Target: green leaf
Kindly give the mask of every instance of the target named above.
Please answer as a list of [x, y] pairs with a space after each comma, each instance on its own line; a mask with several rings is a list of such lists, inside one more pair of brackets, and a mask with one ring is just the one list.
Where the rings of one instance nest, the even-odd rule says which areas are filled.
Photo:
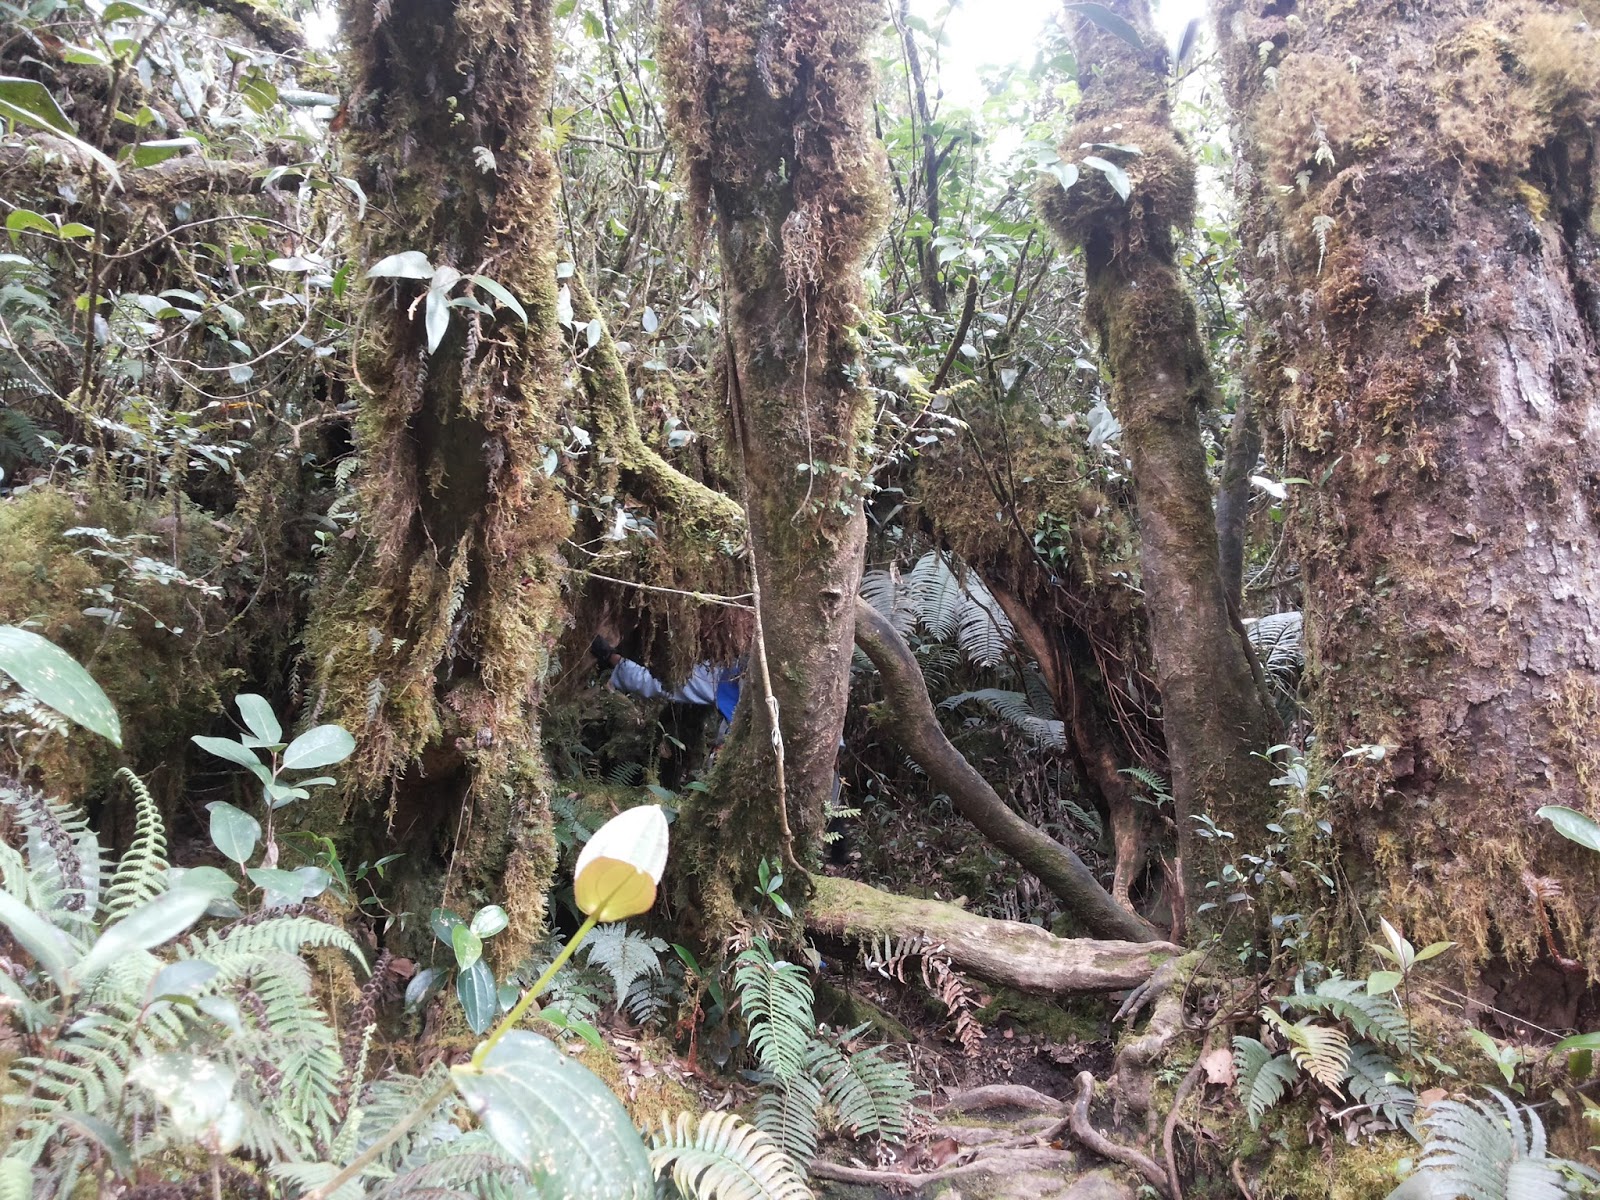
[[1432, 943], [1416, 953], [1413, 963], [1420, 963], [1428, 960], [1454, 947], [1457, 943], [1450, 941]]
[[425, 304], [425, 325], [428, 355], [434, 354], [448, 330], [450, 304], [447, 290], [438, 286], [431, 286], [427, 292]]
[[236, 696], [235, 702], [246, 725], [254, 736], [268, 746], [277, 745], [283, 741], [282, 728], [268, 701], [260, 695], [247, 693]]
[[648, 1200], [656, 1191], [646, 1148], [621, 1103], [597, 1077], [547, 1039], [529, 1032], [514, 1029], [501, 1038], [477, 1069], [469, 1063], [451, 1069], [456, 1087], [489, 1136], [536, 1181], [529, 1197], [569, 1200]]
[[1552, 1047], [1552, 1051], [1580, 1051], [1587, 1050], [1591, 1051], [1600, 1050], [1600, 1032], [1588, 1032], [1567, 1037], [1558, 1042]]
[[147, 993], [153, 999], [165, 997], [191, 997], [219, 974], [219, 968], [211, 963], [193, 959], [174, 962], [162, 968], [154, 977]]
[[1368, 976], [1366, 988], [1368, 996], [1376, 996], [1390, 993], [1401, 983], [1404, 977], [1402, 973], [1393, 971], [1375, 971]]
[[76, 968], [76, 974], [86, 979], [125, 955], [157, 947], [183, 933], [203, 915], [212, 898], [208, 891], [198, 888], [177, 888], [159, 895], [104, 931]]
[[452, 944], [459, 971], [467, 972], [482, 960], [482, 939], [466, 925], [456, 925], [452, 931]]
[[500, 905], [489, 905], [480, 909], [473, 917], [470, 927], [472, 932], [480, 938], [488, 938], [504, 930], [509, 924], [508, 915]]
[[1145, 48], [1139, 34], [1132, 24], [1103, 4], [1093, 3], [1067, 3], [1065, 7], [1067, 11], [1076, 13], [1095, 25], [1122, 40], [1135, 49], [1141, 51]]
[[354, 752], [356, 745], [353, 735], [338, 725], [328, 724], [315, 727], [294, 739], [285, 750], [282, 763], [285, 770], [304, 770], [332, 765], [343, 761]]
[[285, 897], [290, 904], [315, 897], [325, 890], [331, 878], [324, 869], [308, 866], [291, 871], [278, 868], [255, 868], [247, 870], [246, 874], [252, 881], [265, 890]]
[[134, 1166], [131, 1153], [125, 1140], [110, 1123], [95, 1115], [78, 1111], [52, 1113], [53, 1119], [60, 1121], [70, 1129], [99, 1146], [104, 1152], [108, 1161], [119, 1176], [128, 1177], [133, 1174]]
[[19, 208], [12, 211], [6, 218], [5, 226], [8, 233], [12, 234], [14, 244], [17, 235], [24, 232], [36, 231], [59, 237], [59, 230], [56, 224], [43, 215], [31, 210]]
[[34, 699], [83, 727], [104, 737], [121, 747], [120, 721], [111, 702], [85, 669], [63, 650], [41, 636], [14, 626], [0, 626], [0, 670]]
[[150, 17], [155, 15], [150, 9], [131, 0], [112, 0], [103, 11], [101, 15], [102, 22], [107, 24], [120, 19], [136, 19]]
[[179, 138], [152, 140], [143, 142], [129, 148], [126, 154], [135, 167], [148, 167], [175, 157], [187, 151], [200, 148], [198, 140], [192, 137], [177, 137]]
[[195, 735], [190, 740], [202, 749], [218, 757], [253, 770], [264, 766], [254, 750], [233, 739]]
[[120, 177], [115, 164], [106, 154], [76, 137], [75, 130], [47, 88], [37, 81], [20, 77], [0, 76], [0, 119], [34, 126], [68, 140], [82, 153], [106, 170], [113, 182], [120, 183]]
[[1100, 171], [1113, 189], [1123, 201], [1127, 201], [1131, 193], [1131, 181], [1122, 168], [1101, 157], [1092, 155], [1084, 157], [1083, 164]]
[[210, 834], [213, 844], [230, 860], [241, 865], [247, 862], [253, 853], [261, 833], [261, 827], [256, 818], [227, 802], [215, 801], [207, 805], [210, 815]]
[[467, 969], [460, 972], [456, 979], [456, 991], [469, 1025], [475, 1033], [481, 1034], [487, 1031], [498, 1016], [498, 997], [496, 983], [492, 971], [480, 957]]
[[515, 298], [511, 292], [498, 282], [484, 275], [474, 274], [467, 277], [476, 285], [487, 292], [500, 304], [513, 310], [525, 325], [530, 320], [523, 305]]
[[437, 938], [447, 945], [452, 944], [452, 930], [463, 923], [460, 917], [452, 911], [441, 908], [436, 908], [430, 912], [429, 920], [431, 928]]
[[1548, 821], [1565, 837], [1592, 850], [1600, 851], [1600, 825], [1584, 814], [1563, 806], [1547, 805], [1538, 809], [1536, 815]]
[[412, 250], [399, 253], [385, 257], [367, 271], [366, 278], [395, 278], [430, 279], [435, 272], [426, 255], [421, 252]]
[[30, 954], [62, 991], [69, 987], [69, 969], [76, 956], [65, 934], [8, 892], [0, 888], [0, 924], [5, 925], [20, 946]]

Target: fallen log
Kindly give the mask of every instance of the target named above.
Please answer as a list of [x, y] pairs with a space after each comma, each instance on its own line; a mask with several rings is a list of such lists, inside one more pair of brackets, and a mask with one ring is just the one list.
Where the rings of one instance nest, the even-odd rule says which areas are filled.
[[894, 895], [851, 880], [827, 876], [810, 877], [815, 890], [804, 913], [808, 928], [837, 937], [919, 938], [940, 949], [955, 967], [991, 982], [1035, 994], [1111, 991], [1134, 987], [1148, 979], [1159, 966], [1184, 952], [1171, 943], [1059, 938], [1034, 925], [981, 917], [949, 903]]

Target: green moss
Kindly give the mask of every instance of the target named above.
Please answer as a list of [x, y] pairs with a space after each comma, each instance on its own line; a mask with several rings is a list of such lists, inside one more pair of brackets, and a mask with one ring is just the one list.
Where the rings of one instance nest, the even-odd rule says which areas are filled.
[[1005, 987], [993, 989], [991, 1001], [976, 1013], [977, 1019], [986, 1026], [996, 1026], [1002, 1021], [1062, 1043], [1095, 1041], [1105, 1036], [1109, 1013], [1104, 1002], [1092, 996], [1072, 997], [1058, 1002]]

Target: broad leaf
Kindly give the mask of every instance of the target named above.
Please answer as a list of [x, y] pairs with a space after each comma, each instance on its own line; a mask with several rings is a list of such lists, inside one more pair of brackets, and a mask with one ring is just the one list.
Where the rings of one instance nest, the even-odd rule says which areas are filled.
[[121, 746], [120, 724], [116, 711], [103, 691], [85, 669], [72, 657], [44, 637], [14, 626], [0, 626], [0, 670], [34, 699], [78, 724]]
[[253, 816], [226, 802], [217, 801], [207, 804], [210, 815], [210, 834], [213, 844], [230, 860], [241, 865], [247, 862], [253, 853], [261, 833], [260, 823]]
[[114, 183], [120, 184], [120, 177], [115, 164], [106, 154], [76, 137], [75, 130], [47, 88], [37, 81], [20, 77], [0, 76], [0, 119], [34, 126], [67, 140], [81, 153], [106, 170]]
[[203, 915], [212, 898], [208, 891], [198, 888], [179, 888], [159, 895], [104, 931], [75, 970], [84, 980], [127, 954], [160, 946], [184, 932]]
[[469, 968], [458, 973], [456, 981], [456, 991], [469, 1025], [475, 1033], [482, 1034], [488, 1030], [498, 1015], [498, 997], [496, 983], [492, 972], [480, 956]]
[[511, 309], [527, 325], [529, 318], [524, 307], [509, 290], [495, 280], [481, 274], [473, 274], [468, 277], [475, 285], [486, 291], [500, 304]]
[[1595, 851], [1600, 851], [1600, 825], [1584, 814], [1563, 806], [1549, 805], [1538, 809], [1536, 815], [1551, 822], [1557, 831], [1570, 840]]
[[1123, 169], [1103, 158], [1090, 155], [1082, 160], [1085, 165], [1100, 171], [1113, 189], [1123, 201], [1127, 201], [1131, 193], [1131, 181]]
[[599, 1079], [547, 1039], [526, 1031], [514, 1030], [506, 1034], [476, 1069], [470, 1063], [452, 1069], [452, 1077], [461, 1095], [503, 1151], [530, 1173], [530, 1197], [554, 1200], [647, 1200], [655, 1195], [655, 1185], [646, 1149], [621, 1103]]
[[406, 251], [385, 257], [367, 271], [366, 278], [396, 278], [429, 279], [433, 276], [434, 270], [426, 255], [419, 251]]
[[459, 970], [466, 972], [482, 959], [482, 939], [466, 925], [457, 925], [452, 931], [452, 945]]
[[68, 970], [77, 956], [65, 934], [8, 892], [0, 888], [0, 923], [6, 927], [19, 945], [26, 950], [61, 989], [66, 991], [69, 981]]
[[500, 905], [488, 905], [478, 911], [473, 917], [470, 927], [472, 932], [480, 938], [488, 938], [504, 930], [509, 924], [508, 915]]
[[1135, 49], [1142, 51], [1145, 45], [1135, 27], [1124, 18], [1103, 4], [1074, 2], [1065, 4], [1067, 11], [1076, 13], [1095, 25], [1119, 38]]
[[283, 739], [282, 728], [269, 702], [260, 695], [247, 693], [236, 696], [235, 702], [246, 725], [257, 739], [269, 746], [278, 745]]
[[199, 960], [181, 960], [164, 966], [154, 977], [148, 991], [151, 998], [172, 997], [191, 997], [219, 974], [219, 968], [214, 964]]
[[343, 761], [353, 753], [356, 745], [353, 736], [340, 726], [329, 724], [315, 727], [294, 739], [285, 750], [282, 763], [285, 770], [304, 770], [332, 765]]
[[254, 750], [233, 739], [229, 739], [196, 735], [191, 738], [192, 742], [209, 753], [239, 765], [254, 769], [262, 766], [261, 760]]

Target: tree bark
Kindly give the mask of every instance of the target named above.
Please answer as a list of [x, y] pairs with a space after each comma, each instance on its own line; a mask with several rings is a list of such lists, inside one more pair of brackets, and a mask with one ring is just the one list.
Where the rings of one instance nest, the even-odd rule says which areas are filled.
[[[802, 857], [819, 844], [847, 699], [854, 607], [865, 537], [860, 427], [868, 411], [857, 325], [864, 312], [861, 267], [879, 232], [886, 205], [886, 169], [868, 118], [873, 83], [869, 52], [879, 14], [867, 0], [675, 0], [664, 9], [661, 51], [671, 125], [689, 166], [691, 203], [705, 226], [714, 214], [724, 290], [725, 370], [734, 443], [740, 455], [752, 563], [764, 638], [746, 667], [742, 705], [707, 792], [687, 803], [679, 841], [709, 924], [723, 927], [736, 915], [735, 895], [762, 855], [779, 851], [789, 830]], [[783, 755], [777, 760], [765, 697], [769, 678]]]
[[[1144, 0], [1116, 0], [1106, 6], [1140, 33], [1140, 49], [1082, 16], [1073, 19], [1082, 95], [1077, 124], [1062, 141], [1063, 158], [1079, 159], [1083, 143], [1095, 144], [1095, 153], [1117, 159], [1131, 190], [1124, 200], [1106, 175], [1085, 162], [1076, 185], [1067, 190], [1054, 180], [1039, 194], [1042, 213], [1061, 239], [1084, 250], [1088, 318], [1097, 331], [1114, 380], [1112, 399], [1132, 466], [1140, 536], [1142, 576], [1169, 753], [1179, 846], [1191, 919], [1231, 853], [1259, 844], [1268, 820], [1270, 766], [1255, 755], [1270, 746], [1270, 723], [1228, 609], [1221, 579], [1211, 495], [1196, 413], [1213, 400], [1213, 384], [1193, 305], [1175, 265], [1173, 227], [1190, 224], [1194, 207], [1194, 166], [1172, 130], [1166, 97], [1165, 54]], [[1233, 842], [1209, 836], [1201, 817], [1234, 836]], [[1137, 146], [1136, 155], [1116, 147]]]
[[1069, 912], [1094, 935], [1139, 941], [1159, 940], [1156, 930], [1126, 907], [1118, 904], [1074, 853], [1016, 814], [947, 738], [939, 724], [916, 660], [891, 623], [864, 601], [857, 600], [856, 641], [879, 670], [886, 697], [879, 711], [879, 723], [926, 772], [931, 782], [950, 796], [953, 806], [996, 846], [1016, 859], [1066, 905]]
[[[1321, 742], [1331, 759], [1352, 744], [1386, 745], [1383, 761], [1359, 776], [1342, 771], [1332, 814], [1347, 868], [1374, 907], [1419, 943], [1445, 937], [1465, 944], [1469, 963], [1560, 954], [1600, 978], [1596, 856], [1563, 841], [1534, 811], [1558, 803], [1600, 817], [1600, 752], [1591, 733], [1600, 704], [1600, 477], [1593, 449], [1600, 424], [1600, 311], [1592, 227], [1596, 117], [1600, 115], [1600, 39], [1571, 7], [1462, 0], [1340, 14], [1321, 4], [1233, 1], [1219, 12], [1228, 83], [1252, 180], [1242, 260], [1253, 272], [1248, 298], [1262, 329], [1272, 428], [1282, 428], [1299, 477], [1291, 522], [1303, 572], [1308, 654]], [[1541, 930], [1542, 905], [1556, 918], [1554, 946]]]
[[1228, 436], [1215, 508], [1215, 524], [1219, 549], [1220, 573], [1225, 599], [1233, 615], [1242, 616], [1244, 560], [1249, 511], [1250, 479], [1255, 469], [1261, 446], [1261, 438], [1255, 403], [1247, 390], [1239, 397]]
[[359, 534], [331, 562], [305, 639], [322, 717], [354, 731], [360, 744], [343, 796], [349, 837], [405, 847], [399, 905], [421, 913], [438, 903], [470, 907], [495, 898], [511, 915], [511, 929], [491, 945], [497, 957], [515, 962], [542, 932], [544, 897], [556, 859], [538, 712], [548, 654], [559, 629], [557, 546], [570, 525], [566, 502], [542, 467], [566, 373], [556, 313], [554, 172], [543, 121], [550, 97], [552, 51], [549, 0], [400, 0], [376, 5], [354, 0], [344, 10], [344, 28], [354, 48], [347, 147], [375, 212], [365, 225], [361, 262], [419, 250], [433, 266], [488, 276], [519, 298], [529, 314], [526, 326], [503, 307], [491, 318], [452, 308], [447, 333], [430, 353], [421, 309], [429, 280], [379, 278], [369, 282], [354, 353], [361, 403], [355, 438], [362, 463]]
[[989, 981], [1034, 994], [1050, 995], [1080, 991], [1111, 991], [1134, 987], [1148, 980], [1160, 965], [1182, 952], [1170, 943], [1058, 938], [1035, 925], [980, 917], [948, 903], [893, 895], [847, 879], [813, 875], [814, 894], [805, 916], [809, 929], [838, 937], [920, 938], [949, 957], [953, 965]]

